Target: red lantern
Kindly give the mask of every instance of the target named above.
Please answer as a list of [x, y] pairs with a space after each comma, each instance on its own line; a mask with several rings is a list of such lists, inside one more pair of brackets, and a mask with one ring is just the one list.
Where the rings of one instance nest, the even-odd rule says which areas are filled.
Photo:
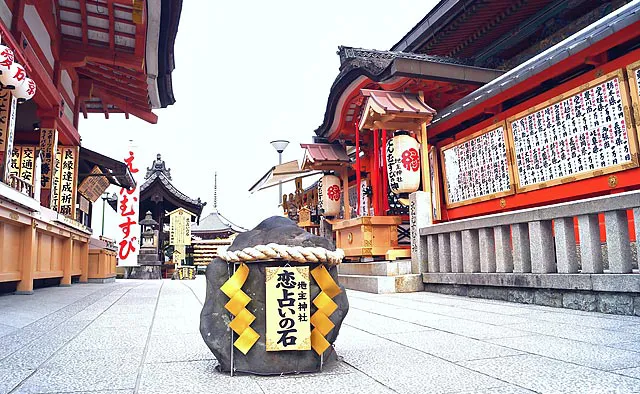
[[334, 175], [325, 175], [318, 181], [318, 206], [322, 215], [325, 216], [335, 216], [339, 214], [340, 210], [340, 200], [342, 192], [340, 184], [340, 179]]
[[388, 141], [386, 150], [387, 154], [387, 166], [389, 185], [391, 189], [395, 194], [410, 193], [417, 191], [419, 187], [421, 178], [420, 173], [420, 146], [416, 139], [410, 136], [408, 132], [404, 131], [397, 131], [392, 139]]
[[26, 72], [23, 66], [14, 61], [8, 69], [0, 74], [0, 82], [5, 88], [10, 89], [14, 89], [24, 83], [27, 77]]
[[35, 95], [36, 91], [36, 83], [32, 79], [27, 77], [22, 85], [16, 87], [13, 93], [16, 98], [17, 98], [19, 103], [22, 103], [31, 99]]
[[3, 45], [0, 45], [0, 73], [2, 73], [10, 68], [14, 61], [14, 54], [12, 50], [8, 47]]

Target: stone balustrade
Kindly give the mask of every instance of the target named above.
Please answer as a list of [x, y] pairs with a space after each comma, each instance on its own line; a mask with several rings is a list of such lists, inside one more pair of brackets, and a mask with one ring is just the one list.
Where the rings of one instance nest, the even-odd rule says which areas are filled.
[[[636, 309], [640, 314], [640, 275], [634, 267], [640, 243], [630, 241], [628, 212], [632, 212], [635, 233], [640, 235], [640, 190], [535, 208], [497, 214], [433, 225], [423, 225], [412, 231], [415, 235], [413, 250], [414, 268], [420, 269], [426, 286], [436, 285], [489, 287], [507, 289], [519, 288], [549, 289], [592, 292], [631, 293], [631, 312], [637, 302]], [[420, 196], [411, 196], [417, 216], [423, 215]], [[604, 233], [602, 238], [599, 215], [604, 215]], [[504, 296], [487, 298], [510, 298], [505, 291]], [[563, 294], [559, 294], [560, 305]]]

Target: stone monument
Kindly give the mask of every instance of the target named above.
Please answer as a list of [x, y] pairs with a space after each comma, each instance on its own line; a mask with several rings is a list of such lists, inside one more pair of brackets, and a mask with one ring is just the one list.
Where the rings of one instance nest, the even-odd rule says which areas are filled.
[[[262, 222], [252, 230], [238, 235], [231, 246], [218, 254], [229, 261], [217, 257], [206, 269], [206, 299], [201, 313], [200, 330], [202, 337], [219, 362], [219, 369], [224, 372], [244, 372], [262, 375], [310, 372], [320, 371], [325, 364], [334, 362], [337, 358], [333, 345], [349, 307], [346, 291], [338, 284], [337, 265], [344, 255], [328, 239], [310, 234], [299, 227], [292, 220], [282, 217], [272, 217]], [[290, 350], [276, 351], [266, 351], [274, 342], [266, 342], [267, 313], [274, 314], [267, 305], [266, 285], [268, 272], [274, 271], [271, 267], [309, 267], [309, 273], [309, 313], [311, 317], [311, 349], [299, 351]], [[242, 296], [229, 291], [230, 283], [237, 279], [237, 272], [245, 272], [245, 280], [240, 284]], [[242, 350], [232, 344], [248, 338], [250, 345]], [[246, 310], [235, 310], [236, 316], [228, 310], [234, 308], [229, 305], [238, 300], [243, 300], [238, 307]], [[239, 326], [252, 334], [236, 334]], [[242, 317], [247, 317], [242, 324], [238, 324]], [[275, 310], [276, 316], [283, 311]]]

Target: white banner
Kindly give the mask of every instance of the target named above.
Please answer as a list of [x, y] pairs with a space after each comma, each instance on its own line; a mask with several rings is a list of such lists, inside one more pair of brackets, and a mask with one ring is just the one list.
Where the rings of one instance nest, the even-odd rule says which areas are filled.
[[120, 188], [118, 195], [118, 203], [117, 207], [118, 221], [118, 225], [121, 231], [118, 238], [118, 266], [138, 266], [137, 257], [139, 253], [141, 233], [139, 222], [140, 188], [143, 176], [138, 167], [138, 162], [136, 159], [136, 151], [135, 147], [129, 147], [123, 160], [127, 165], [133, 176], [136, 181], [136, 186], [132, 189]]

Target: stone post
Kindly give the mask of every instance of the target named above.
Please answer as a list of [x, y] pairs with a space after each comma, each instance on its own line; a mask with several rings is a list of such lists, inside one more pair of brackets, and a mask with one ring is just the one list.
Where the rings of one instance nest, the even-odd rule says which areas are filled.
[[511, 226], [513, 242], [513, 256], [514, 272], [519, 273], [531, 273], [531, 257], [529, 235], [527, 223], [518, 223]]
[[439, 261], [439, 257], [438, 236], [436, 235], [430, 235], [426, 237], [427, 239], [427, 264], [428, 272], [432, 273], [436, 273], [440, 271]]
[[632, 271], [631, 258], [631, 253], [627, 214], [625, 210], [617, 210], [613, 211], [605, 212], [606, 235], [609, 269], [613, 273], [629, 273]]
[[461, 232], [453, 232], [449, 234], [450, 239], [451, 261], [451, 272], [456, 273], [462, 273], [463, 271], [462, 241]]
[[462, 243], [463, 271], [466, 273], [473, 273], [480, 272], [479, 240], [478, 234], [478, 230], [464, 230], [462, 233]]
[[478, 230], [479, 234], [479, 250], [480, 264], [481, 272], [486, 273], [492, 273], [496, 272], [496, 264], [495, 243], [493, 229], [491, 228], [482, 228]]
[[568, 218], [560, 218], [554, 219], [555, 245], [557, 264], [557, 273], [578, 273], [577, 253], [574, 226], [574, 219], [570, 217]]
[[509, 273], [513, 272], [514, 265], [513, 264], [513, 257], [511, 247], [510, 226], [498, 226], [494, 228], [494, 235], [496, 255], [496, 272], [505, 273]]
[[433, 225], [430, 219], [431, 205], [431, 198], [429, 193], [418, 191], [410, 194], [410, 208], [409, 206], [410, 222], [411, 250], [411, 259], [412, 273], [416, 275], [427, 271], [427, 242], [426, 237], [421, 237], [419, 233], [421, 228]]
[[444, 233], [442, 234], [438, 234], [439, 262], [439, 266], [440, 272], [447, 273], [451, 273], [451, 254], [450, 239], [449, 234]]
[[583, 215], [578, 217], [578, 221], [580, 240], [580, 249], [582, 268], [582, 273], [603, 273], [603, 261], [600, 237], [598, 214], [591, 214], [589, 215]]
[[552, 273], [556, 271], [554, 244], [551, 221], [534, 221], [529, 223], [529, 230], [530, 246], [532, 273]]

